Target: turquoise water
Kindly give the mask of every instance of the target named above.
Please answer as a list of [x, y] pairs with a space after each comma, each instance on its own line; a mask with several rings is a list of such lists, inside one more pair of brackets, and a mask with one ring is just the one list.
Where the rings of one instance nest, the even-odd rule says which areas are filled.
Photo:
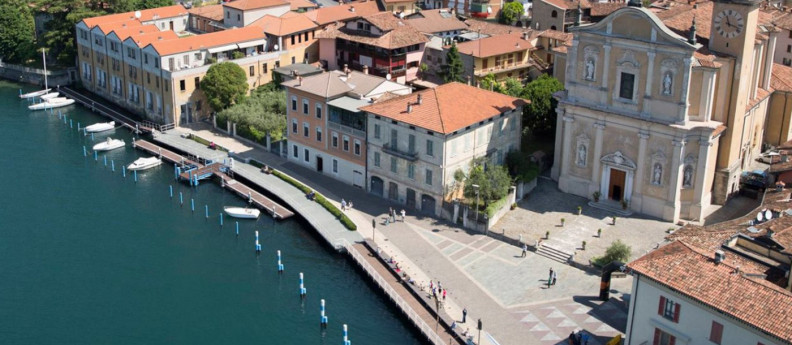
[[[130, 146], [108, 153], [106, 167], [101, 154], [98, 161], [82, 155], [82, 145], [89, 147], [108, 135], [131, 143], [131, 133], [123, 128], [96, 137], [96, 142], [76, 131], [78, 120], [83, 125], [107, 121], [77, 105], [62, 110], [73, 122], [74, 129], [51, 113], [27, 111], [26, 103], [17, 99], [18, 85], [0, 81], [0, 225], [0, 344], [244, 344], [342, 344], [342, 323], [347, 323], [352, 344], [418, 344], [422, 341], [394, 307], [365, 280], [350, 261], [325, 246], [312, 231], [295, 219], [276, 223], [266, 216], [256, 221], [240, 221], [240, 235], [235, 237], [234, 221], [226, 217], [224, 227], [219, 226], [219, 213], [224, 205], [244, 205], [244, 201], [222, 190], [215, 183], [204, 183], [196, 189], [174, 182], [172, 166], [166, 164], [138, 175], [137, 184], [130, 173], [122, 178], [121, 167], [143, 154]], [[319, 298], [326, 298], [330, 323], [326, 332], [319, 329]], [[308, 296], [302, 301], [298, 294], [298, 272], [304, 272]], [[276, 270], [276, 250], [282, 250], [286, 272], [280, 276]], [[254, 251], [254, 230], [259, 230], [263, 252], [257, 257]], [[185, 205], [179, 206], [178, 192], [184, 193]], [[196, 211], [191, 213], [189, 198], [195, 199]], [[175, 198], [169, 198], [169, 184], [174, 186]], [[210, 218], [205, 219], [204, 204], [209, 206]]]

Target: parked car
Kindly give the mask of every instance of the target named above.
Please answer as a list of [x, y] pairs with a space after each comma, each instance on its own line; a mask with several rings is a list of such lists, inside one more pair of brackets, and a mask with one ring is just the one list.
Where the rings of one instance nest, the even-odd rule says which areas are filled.
[[781, 155], [778, 152], [774, 151], [769, 151], [771, 152], [766, 152], [756, 159], [757, 161], [768, 164], [772, 164], [775, 160], [776, 162], [778, 158], [773, 158]]

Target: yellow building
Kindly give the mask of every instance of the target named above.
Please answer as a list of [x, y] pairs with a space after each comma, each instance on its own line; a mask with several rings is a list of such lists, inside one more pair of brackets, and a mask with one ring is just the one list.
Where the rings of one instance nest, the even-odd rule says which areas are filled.
[[527, 80], [531, 75], [538, 76], [541, 68], [532, 57], [538, 37], [530, 32], [520, 32], [515, 29], [514, 33], [492, 36], [465, 42], [459, 43], [457, 47], [465, 65], [467, 73], [474, 75], [477, 83], [489, 74], [494, 74], [497, 81], [503, 81], [507, 78], [515, 78], [519, 80]]

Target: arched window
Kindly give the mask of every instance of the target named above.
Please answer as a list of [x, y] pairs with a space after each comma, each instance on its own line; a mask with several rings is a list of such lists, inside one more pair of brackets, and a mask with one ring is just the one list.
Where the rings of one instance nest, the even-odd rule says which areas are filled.
[[557, 18], [558, 14], [556, 10], [553, 10], [551, 13], [551, 17], [553, 18]]
[[551, 25], [551, 30], [557, 30], [555, 25], [553, 25], [552, 27]]

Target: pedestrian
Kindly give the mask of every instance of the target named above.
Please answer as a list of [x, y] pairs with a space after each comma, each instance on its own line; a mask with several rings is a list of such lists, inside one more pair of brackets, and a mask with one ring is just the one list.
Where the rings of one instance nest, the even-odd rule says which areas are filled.
[[442, 289], [442, 285], [440, 281], [438, 281], [437, 284], [439, 289]]
[[575, 335], [573, 330], [572, 332], [570, 332], [568, 339], [568, 344], [571, 345], [575, 345]]
[[523, 243], [522, 248], [522, 252], [521, 257], [524, 258], [527, 256], [527, 244]]
[[588, 345], [589, 337], [589, 336], [586, 332], [582, 331], [580, 332], [581, 336], [581, 345]]
[[347, 205], [345, 200], [342, 197], [341, 204], [342, 211], [345, 211], [346, 207], [346, 205]]
[[463, 308], [462, 314], [463, 318], [462, 316], [462, 321], [460, 322], [465, 323], [466, 321], [467, 310], [466, 308], [467, 307]]
[[442, 295], [443, 301], [447, 300], [446, 299], [447, 290], [443, 290]]
[[552, 284], [554, 275], [554, 272], [552, 268], [550, 268], [549, 274], [547, 282], [547, 287], [550, 288]]
[[552, 279], [552, 285], [556, 285], [557, 275], [557, 273], [555, 272], [553, 272]]
[[401, 211], [401, 217], [403, 219], [401, 219], [403, 223], [405, 220], [406, 212], [403, 208]]

